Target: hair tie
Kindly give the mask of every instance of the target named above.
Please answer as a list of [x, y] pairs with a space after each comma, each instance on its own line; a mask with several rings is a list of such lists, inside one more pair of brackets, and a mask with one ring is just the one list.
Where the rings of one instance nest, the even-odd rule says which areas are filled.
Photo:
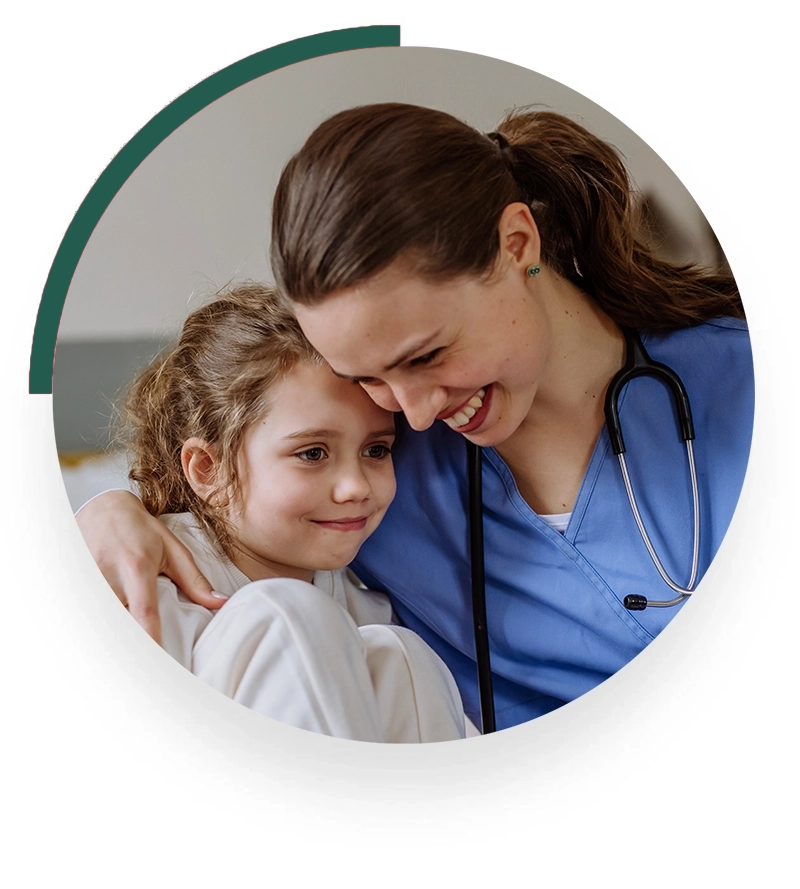
[[506, 137], [501, 133], [495, 131], [490, 133], [486, 134], [488, 138], [492, 140], [499, 147], [501, 151], [510, 147], [510, 144]]

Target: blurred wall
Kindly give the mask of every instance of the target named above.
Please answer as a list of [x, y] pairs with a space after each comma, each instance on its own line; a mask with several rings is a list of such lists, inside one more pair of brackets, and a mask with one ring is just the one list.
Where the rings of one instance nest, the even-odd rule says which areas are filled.
[[235, 279], [271, 280], [268, 262], [270, 200], [282, 167], [319, 122], [342, 108], [379, 101], [405, 101], [444, 109], [485, 131], [493, 131], [506, 109], [536, 103], [571, 116], [620, 149], [640, 190], [647, 195], [663, 245], [679, 259], [696, 259], [708, 265], [717, 260], [717, 248], [704, 218], [689, 194], [660, 158], [627, 127], [583, 96], [530, 70], [482, 56], [446, 50], [404, 47], [354, 51], [295, 64], [238, 88], [195, 115], [147, 157], [122, 188], [98, 224], [80, 260], [65, 305], [58, 336], [54, 390], [56, 436], [60, 451], [93, 448], [107, 441], [109, 406], [132, 373], [178, 330], [186, 312]]

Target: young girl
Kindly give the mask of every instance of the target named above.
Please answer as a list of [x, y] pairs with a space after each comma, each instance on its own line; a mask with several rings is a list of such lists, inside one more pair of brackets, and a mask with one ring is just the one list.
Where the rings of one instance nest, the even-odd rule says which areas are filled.
[[226, 604], [216, 613], [189, 601], [166, 576], [158, 579], [158, 603], [164, 648], [195, 675], [238, 702], [281, 721], [324, 734], [359, 740], [406, 742], [446, 740], [465, 737], [464, 716], [457, 687], [443, 662], [414, 632], [392, 624], [392, 610], [387, 596], [364, 589], [344, 569], [380, 522], [396, 491], [391, 452], [395, 434], [392, 414], [377, 406], [360, 387], [336, 377], [304, 338], [298, 326], [269, 289], [253, 284], [230, 290], [187, 318], [178, 346], [152, 364], [133, 384], [125, 404], [125, 431], [133, 459], [130, 475], [148, 511], [159, 518], [182, 540]]

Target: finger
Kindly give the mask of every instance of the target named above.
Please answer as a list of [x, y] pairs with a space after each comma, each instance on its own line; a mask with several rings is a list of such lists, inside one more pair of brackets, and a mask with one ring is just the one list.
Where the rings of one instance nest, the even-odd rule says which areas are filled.
[[155, 584], [142, 579], [140, 572], [135, 572], [127, 575], [123, 580], [126, 591], [127, 607], [130, 614], [157, 643], [161, 645], [161, 630], [158, 606], [158, 601]]
[[189, 599], [198, 604], [213, 610], [220, 608], [228, 598], [226, 595], [216, 592], [208, 580], [199, 569], [189, 549], [173, 535], [169, 534], [164, 543], [165, 557], [165, 563], [162, 567], [162, 573], [169, 577]]

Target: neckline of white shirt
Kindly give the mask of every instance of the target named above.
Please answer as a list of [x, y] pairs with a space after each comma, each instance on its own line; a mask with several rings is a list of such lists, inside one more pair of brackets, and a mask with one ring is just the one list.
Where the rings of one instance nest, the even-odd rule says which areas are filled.
[[572, 511], [564, 513], [556, 514], [538, 514], [540, 518], [555, 530], [562, 534], [565, 532], [571, 517]]

